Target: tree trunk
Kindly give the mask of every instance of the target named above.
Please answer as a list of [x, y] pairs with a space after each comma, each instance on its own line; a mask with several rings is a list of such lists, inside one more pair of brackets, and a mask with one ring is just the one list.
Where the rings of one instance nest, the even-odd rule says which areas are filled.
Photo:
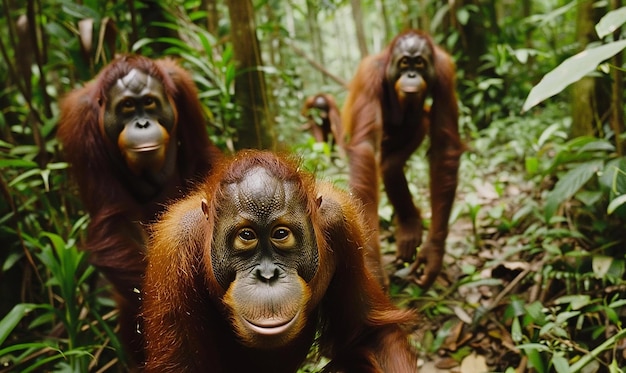
[[[324, 66], [325, 64], [324, 60], [323, 45], [322, 38], [319, 26], [318, 19], [319, 6], [317, 0], [307, 0], [307, 23], [308, 29], [310, 33], [312, 44], [313, 54], [316, 60], [320, 65]], [[327, 85], [327, 79], [325, 75], [321, 74], [322, 81], [323, 85]]]
[[[168, 38], [178, 39], [179, 35], [176, 30], [155, 25], [157, 23], [165, 23], [169, 22], [167, 13], [171, 11], [163, 2], [156, 0], [145, 0], [142, 7], [138, 7], [137, 10], [140, 15], [140, 21], [142, 26], [145, 30], [145, 34], [149, 39]], [[150, 45], [156, 55], [161, 55], [172, 45], [166, 42], [153, 42]]]
[[392, 39], [394, 37], [391, 24], [390, 23], [387, 7], [385, 0], [380, 0], [379, 3], [382, 19], [383, 17], [384, 33], [384, 40], [388, 41]]
[[351, 0], [352, 13], [356, 31], [359, 50], [361, 55], [361, 59], [368, 55], [368, 51], [364, 29], [363, 24], [363, 19], [361, 5], [361, 0]]
[[[625, 131], [624, 120], [624, 101], [623, 97], [624, 87], [624, 74], [621, 69], [623, 62], [623, 55], [621, 52], [614, 56], [612, 63], [617, 67], [612, 69], [613, 80], [612, 83], [612, 91], [611, 114], [610, 119], [611, 127], [614, 131], [616, 147], [617, 152], [620, 156], [624, 154], [624, 146], [626, 146], [626, 140], [620, 141], [619, 136]], [[622, 0], [611, 0], [610, 9], [615, 10], [621, 8], [622, 4]], [[621, 27], [614, 31], [615, 40], [620, 39]]]
[[496, 34], [499, 32], [493, 2], [481, 0], [462, 0], [455, 2], [456, 6], [451, 13], [455, 15], [457, 10], [464, 7], [478, 9], [478, 12], [471, 12], [469, 18], [465, 24], [459, 23], [454, 16], [453, 24], [455, 24], [459, 32], [460, 36], [461, 48], [464, 62], [463, 66], [468, 80], [474, 80], [481, 76], [496, 76], [493, 66], [487, 70], [481, 69], [482, 65], [481, 58], [487, 54], [488, 41], [487, 34]]
[[212, 35], [217, 38], [219, 37], [218, 32], [218, 27], [219, 15], [217, 7], [217, 0], [201, 0], [201, 8], [207, 12], [206, 21], [206, 28], [208, 32]]
[[[531, 50], [534, 48], [533, 37], [533, 28], [526, 25], [525, 30], [525, 47]], [[531, 0], [522, 0], [522, 18], [526, 19], [532, 15], [532, 9], [533, 9]], [[527, 68], [528, 67], [527, 71], [534, 71], [535, 58], [533, 55], [529, 55], [526, 64]]]
[[[587, 135], [594, 135], [595, 121], [597, 117], [596, 79], [592, 77], [585, 77], [572, 85], [572, 97], [571, 101], [572, 107], [572, 122], [571, 135], [577, 137]], [[593, 17], [593, 1], [579, 1], [577, 7], [577, 22], [576, 26], [577, 40], [583, 50], [590, 42], [594, 40], [595, 30], [595, 23]]]
[[418, 6], [420, 10], [417, 21], [417, 28], [425, 31], [431, 33], [431, 18], [427, 11], [430, 0], [418, 0]]
[[251, 0], [227, 0], [231, 25], [231, 35], [237, 72], [235, 80], [235, 100], [241, 110], [241, 115], [236, 126], [237, 136], [235, 147], [239, 149], [248, 148], [275, 149], [275, 137], [273, 125], [269, 117], [270, 111], [264, 73], [260, 68], [262, 64], [254, 17], [254, 13]]

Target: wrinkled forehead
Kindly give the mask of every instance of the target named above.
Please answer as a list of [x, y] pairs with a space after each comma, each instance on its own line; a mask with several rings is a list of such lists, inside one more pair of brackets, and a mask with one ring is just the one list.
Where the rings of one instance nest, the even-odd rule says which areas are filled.
[[159, 80], [136, 68], [129, 71], [129, 73], [118, 79], [110, 89], [110, 94], [118, 94], [124, 92], [139, 95], [151, 92], [162, 92], [163, 86]]
[[240, 213], [249, 214], [254, 217], [264, 219], [268, 219], [275, 215], [281, 215], [285, 213], [287, 208], [287, 199], [293, 198], [295, 185], [291, 182], [286, 182], [279, 179], [263, 167], [254, 167], [247, 171], [243, 178], [237, 183], [228, 185], [225, 192], [231, 194], [236, 208]]
[[416, 54], [420, 52], [428, 51], [428, 48], [426, 39], [416, 34], [410, 33], [405, 35], [398, 39], [394, 47], [394, 55], [412, 55]]

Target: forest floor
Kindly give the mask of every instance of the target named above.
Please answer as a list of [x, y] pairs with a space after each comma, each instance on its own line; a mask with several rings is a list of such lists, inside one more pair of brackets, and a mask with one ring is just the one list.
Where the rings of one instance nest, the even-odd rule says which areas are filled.
[[[442, 271], [433, 286], [424, 293], [416, 284], [392, 278], [392, 297], [400, 306], [416, 309], [420, 319], [412, 335], [420, 355], [420, 373], [471, 373], [504, 371], [511, 367], [520, 372], [526, 371], [526, 362], [512, 340], [510, 325], [505, 324], [505, 312], [509, 307], [512, 295], [530, 301], [537, 298], [538, 289], [529, 278], [541, 262], [531, 263], [516, 259], [515, 248], [520, 246], [519, 237], [510, 232], [502, 233], [500, 217], [513, 215], [532, 196], [533, 190], [532, 184], [522, 180], [522, 176], [492, 175], [461, 181], [456, 201], [462, 211], [451, 224]], [[393, 273], [394, 245], [386, 243], [390, 250], [383, 255], [388, 271]], [[471, 207], [476, 214], [471, 218]], [[498, 191], [496, 185], [502, 186]]]

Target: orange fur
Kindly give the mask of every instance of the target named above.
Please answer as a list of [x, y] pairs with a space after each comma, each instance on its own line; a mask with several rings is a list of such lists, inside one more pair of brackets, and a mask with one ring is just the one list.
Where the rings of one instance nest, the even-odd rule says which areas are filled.
[[[310, 174], [300, 171], [298, 162], [266, 152], [246, 150], [219, 166], [196, 192], [168, 208], [161, 221], [156, 224], [148, 254], [144, 315], [148, 353], [147, 372], [294, 372], [305, 359], [318, 329], [321, 352], [332, 360], [326, 371], [370, 373], [394, 372], [403, 373], [416, 372], [417, 359], [409, 344], [402, 325], [413, 320], [413, 312], [396, 309], [364, 266], [362, 247], [364, 241], [359, 206], [350, 196], [329, 184], [316, 182]], [[237, 299], [229, 296], [234, 282], [225, 290], [218, 282], [219, 273], [214, 272], [211, 256], [214, 250], [226, 250], [222, 247], [213, 247], [213, 230], [222, 215], [217, 213], [221, 201], [233, 197], [222, 192], [223, 185], [236, 183], [250, 168], [261, 166], [279, 179], [297, 185], [297, 193], [288, 202], [303, 204], [311, 219], [296, 224], [312, 224], [319, 258], [315, 274], [306, 285], [306, 325], [296, 339], [285, 346], [259, 348], [249, 347], [239, 339], [228, 310]], [[204, 215], [200, 203], [207, 200]]]
[[[71, 165], [71, 170], [77, 183], [82, 201], [91, 218], [84, 247], [90, 254], [90, 260], [111, 282], [119, 297], [121, 336], [129, 355], [138, 365], [143, 359], [143, 343], [141, 335], [137, 334], [141, 284], [145, 268], [144, 247], [147, 236], [145, 225], [155, 220], [166, 202], [184, 195], [198, 180], [209, 172], [220, 153], [211, 143], [207, 134], [206, 122], [194, 83], [188, 73], [171, 60], [152, 60], [142, 56], [129, 55], [120, 57], [104, 68], [94, 80], [68, 94], [61, 102], [61, 113], [57, 135], [63, 146], [65, 158]], [[177, 118], [176, 137], [178, 141], [176, 170], [175, 175], [160, 188], [135, 188], [141, 183], [135, 175], [127, 170], [117, 146], [104, 136], [101, 125], [107, 95], [111, 87], [132, 69], [139, 69], [160, 81]]]
[[[464, 147], [458, 132], [458, 107], [455, 91], [455, 67], [449, 55], [440, 47], [434, 44], [429, 35], [420, 31], [410, 30], [400, 34], [379, 54], [366, 57], [362, 60], [352, 81], [342, 112], [345, 147], [349, 160], [351, 189], [364, 205], [367, 226], [372, 234], [366, 245], [368, 265], [384, 286], [388, 281], [381, 262], [378, 229], [379, 177], [382, 177], [389, 200], [394, 208], [397, 228], [396, 237], [398, 248], [397, 258], [410, 262], [415, 256], [415, 249], [422, 244], [422, 223], [419, 211], [413, 202], [404, 173], [405, 163], [422, 142], [427, 133], [430, 137], [430, 183], [432, 219], [428, 236], [411, 269], [415, 271], [421, 264], [425, 264], [424, 276], [419, 279], [419, 283], [427, 287], [432, 283], [440, 270], [448, 229], [448, 221], [456, 190], [459, 159]], [[418, 95], [410, 101], [405, 94], [401, 95], [393, 89], [395, 82], [388, 82], [386, 72], [391, 60], [395, 45], [403, 38], [413, 38], [425, 44], [420, 49], [432, 52], [432, 58], [427, 52], [423, 55], [434, 68], [432, 81], [426, 93], [432, 98], [432, 109], [426, 106], [424, 100], [425, 94]]]

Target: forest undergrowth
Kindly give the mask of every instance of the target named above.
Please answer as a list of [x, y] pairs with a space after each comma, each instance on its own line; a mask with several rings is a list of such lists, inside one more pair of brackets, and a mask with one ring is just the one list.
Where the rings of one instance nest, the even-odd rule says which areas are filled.
[[[568, 167], [558, 163], [563, 151], [571, 151], [572, 142], [567, 140], [568, 119], [551, 119], [541, 116], [504, 119], [468, 137], [468, 150], [462, 158], [459, 183], [442, 272], [432, 287], [425, 292], [410, 280], [393, 278], [391, 294], [399, 305], [416, 309], [420, 318], [413, 334], [414, 343], [420, 354], [420, 372], [425, 373], [450, 372], [620, 372], [625, 360], [621, 324], [624, 317], [624, 287], [621, 280], [624, 264], [620, 255], [610, 256], [611, 249], [623, 247], [623, 239], [610, 240], [612, 219], [590, 221], [599, 203], [606, 210], [606, 203], [586, 201], [586, 192], [601, 187], [597, 181], [590, 180], [560, 207], [546, 222], [545, 207], [557, 180]], [[416, 154], [407, 172], [418, 184], [419, 205], [428, 222], [429, 213], [427, 167], [424, 154]], [[388, 272], [394, 273], [393, 225], [382, 207], [381, 222], [384, 228], [381, 235]], [[605, 232], [605, 247], [594, 238], [601, 231]]]

